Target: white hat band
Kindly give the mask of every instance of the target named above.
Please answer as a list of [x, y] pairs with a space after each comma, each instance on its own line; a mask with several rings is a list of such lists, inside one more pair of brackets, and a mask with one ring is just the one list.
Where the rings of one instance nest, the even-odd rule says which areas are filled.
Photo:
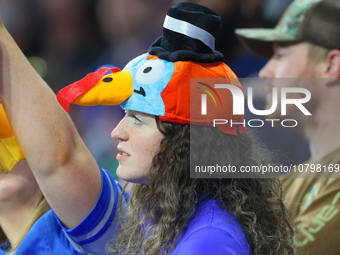
[[187, 36], [191, 38], [199, 40], [209, 47], [213, 52], [215, 49], [215, 39], [213, 35], [206, 31], [200, 28], [185, 21], [170, 17], [171, 16], [166, 15], [164, 22], [163, 27], [167, 29]]

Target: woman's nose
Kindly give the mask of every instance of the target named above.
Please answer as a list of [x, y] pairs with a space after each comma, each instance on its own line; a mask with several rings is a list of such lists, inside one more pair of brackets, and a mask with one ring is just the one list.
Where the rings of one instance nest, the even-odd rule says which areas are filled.
[[123, 141], [128, 139], [128, 135], [127, 130], [125, 126], [125, 124], [126, 118], [123, 118], [116, 127], [112, 130], [111, 135], [112, 138], [115, 139], [119, 140], [123, 140]]

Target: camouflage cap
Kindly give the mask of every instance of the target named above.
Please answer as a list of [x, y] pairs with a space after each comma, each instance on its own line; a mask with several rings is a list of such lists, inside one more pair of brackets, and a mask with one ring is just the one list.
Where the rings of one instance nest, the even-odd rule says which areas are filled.
[[272, 29], [266, 28], [235, 29], [235, 32], [238, 37], [245, 47], [254, 52], [254, 53], [267, 58], [271, 57], [273, 53], [273, 48], [272, 46], [273, 42], [287, 42], [300, 41], [304, 40], [300, 30], [303, 29], [307, 15], [311, 8], [321, 1], [319, 0], [294, 0], [290, 5], [284, 13], [276, 27]]

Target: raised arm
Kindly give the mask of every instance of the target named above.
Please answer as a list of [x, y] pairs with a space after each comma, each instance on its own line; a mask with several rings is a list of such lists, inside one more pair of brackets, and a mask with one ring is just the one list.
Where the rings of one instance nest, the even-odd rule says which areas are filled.
[[10, 123], [29, 164], [46, 198], [57, 215], [64, 225], [71, 228], [77, 225], [91, 210], [95, 204], [99, 195], [101, 187], [101, 174], [95, 160], [87, 149], [68, 115], [59, 104], [54, 93], [33, 68], [14, 41], [0, 18], [0, 96]]

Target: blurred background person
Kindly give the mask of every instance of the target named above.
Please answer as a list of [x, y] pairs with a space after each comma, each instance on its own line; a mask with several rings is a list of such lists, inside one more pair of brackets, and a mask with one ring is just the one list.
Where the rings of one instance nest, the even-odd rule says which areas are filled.
[[6, 175], [0, 172], [0, 254], [7, 254], [16, 250], [21, 243], [23, 247], [28, 248], [27, 243], [24, 239], [26, 235], [30, 230], [34, 223], [50, 209], [50, 208], [39, 187], [28, 165], [26, 159], [17, 163], [14, 167], [11, 172]]
[[[278, 87], [286, 86], [304, 88], [310, 91], [311, 99], [306, 103], [306, 107], [310, 112], [312, 116], [305, 116], [298, 108], [287, 107], [287, 118], [297, 119], [299, 124], [293, 129], [302, 134], [309, 142], [311, 156], [308, 161], [292, 169], [291, 173], [282, 178], [283, 188], [286, 195], [286, 202], [296, 219], [296, 238], [300, 254], [339, 254], [338, 233], [340, 226], [340, 181], [339, 177], [340, 151], [340, 139], [337, 134], [340, 128], [340, 122], [338, 116], [340, 93], [339, 79], [340, 75], [340, 40], [338, 29], [340, 22], [340, 2], [333, 0], [295, 0], [287, 10], [276, 27], [272, 29], [238, 29], [236, 32], [244, 44], [255, 53], [270, 58], [267, 64], [261, 69], [259, 76], [267, 81], [269, 90]], [[274, 111], [269, 118], [283, 118], [279, 111]], [[272, 105], [270, 100], [268, 106]]]
[[[20, 246], [26, 248], [30, 246], [26, 240], [32, 240], [32, 236], [25, 238], [37, 220], [41, 218], [50, 208], [38, 185], [30, 168], [9, 124], [1, 102], [0, 103], [0, 254], [12, 254]], [[43, 236], [47, 236], [47, 233], [43, 233], [39, 231]]]

